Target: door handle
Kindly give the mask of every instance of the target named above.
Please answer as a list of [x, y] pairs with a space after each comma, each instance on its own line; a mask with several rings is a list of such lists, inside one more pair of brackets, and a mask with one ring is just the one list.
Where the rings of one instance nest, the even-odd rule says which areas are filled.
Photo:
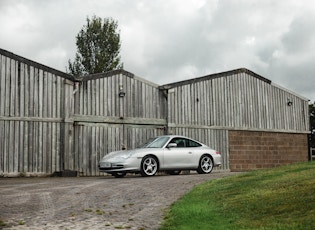
[[192, 154], [192, 152], [188, 152], [188, 154]]

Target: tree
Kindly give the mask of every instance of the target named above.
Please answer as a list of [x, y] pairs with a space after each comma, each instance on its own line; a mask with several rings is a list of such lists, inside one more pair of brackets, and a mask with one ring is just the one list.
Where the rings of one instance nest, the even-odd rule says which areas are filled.
[[311, 130], [310, 139], [310, 146], [314, 148], [315, 148], [315, 101], [313, 104], [309, 104], [310, 121], [310, 132]]
[[86, 23], [76, 37], [76, 41], [77, 51], [74, 62], [69, 59], [68, 64], [68, 73], [69, 73], [75, 76], [83, 76], [88, 74], [99, 73], [105, 72], [117, 69], [122, 68], [122, 66], [119, 53], [120, 53], [120, 35], [118, 30], [118, 22], [110, 18], [105, 18], [104, 20], [94, 15], [92, 19], [87, 18]]

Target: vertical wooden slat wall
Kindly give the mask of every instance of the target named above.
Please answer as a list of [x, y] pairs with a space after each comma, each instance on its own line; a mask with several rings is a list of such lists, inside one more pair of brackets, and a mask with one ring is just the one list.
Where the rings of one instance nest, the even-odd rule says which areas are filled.
[[[230, 76], [222, 77], [201, 81], [194, 83], [182, 84], [178, 86], [174, 85], [169, 91], [169, 113], [168, 122], [172, 124], [187, 125], [193, 125], [215, 127], [221, 127], [239, 129], [256, 129], [284, 131], [303, 132], [308, 131], [308, 122], [305, 118], [305, 110], [308, 106], [308, 102], [291, 93], [283, 90], [273, 85], [251, 76], [245, 73], [238, 73]], [[293, 102], [291, 106], [287, 104], [289, 100]]]
[[[168, 125], [170, 133], [185, 135], [195, 138], [220, 151], [225, 161], [223, 166], [224, 170], [229, 168], [229, 149], [228, 130], [254, 130], [278, 132], [307, 133], [309, 124], [307, 118], [307, 108], [308, 104], [307, 100], [301, 98], [265, 80], [247, 73], [247, 71], [232, 71], [228, 75], [224, 75], [215, 77], [211, 76], [198, 79], [180, 82], [163, 86], [164, 89], [168, 89]], [[290, 100], [292, 105], [287, 105]]]
[[74, 169], [80, 172], [81, 176], [95, 176], [100, 175], [98, 168], [98, 163], [105, 153], [117, 150], [117, 148], [121, 143], [123, 132], [123, 126], [118, 124], [88, 123], [77, 123], [75, 130], [75, 140], [81, 139], [79, 141], [75, 142], [74, 151], [77, 154], [74, 154]]
[[[90, 116], [113, 117], [117, 117], [157, 119], [165, 119], [165, 112], [163, 106], [166, 100], [162, 93], [159, 89], [158, 86], [151, 83], [145, 82], [135, 76], [128, 76], [127, 74], [132, 75], [124, 71], [117, 71], [117, 74], [106, 76], [100, 74], [93, 79], [84, 80], [80, 82], [78, 90], [75, 94], [75, 99], [76, 103], [75, 110], [75, 115], [80, 116]], [[125, 96], [121, 97], [119, 96], [120, 90], [124, 92]]]
[[[165, 117], [166, 117], [164, 104], [166, 99], [156, 85], [145, 81], [125, 71], [117, 71], [110, 75], [104, 74], [98, 74], [83, 80], [79, 85], [74, 97], [75, 107], [73, 119], [74, 123], [74, 151], [73, 158], [69, 159], [74, 167], [70, 169], [79, 171], [82, 176], [89, 176], [100, 175], [97, 166], [100, 159], [105, 155], [112, 151], [116, 151], [121, 149], [123, 145], [129, 149], [139, 145], [143, 141], [149, 137], [156, 134], [164, 134], [166, 123]], [[118, 95], [122, 92], [126, 94], [123, 97]]]
[[[0, 58], [0, 175], [50, 174], [56, 171], [60, 171], [63, 167], [60, 158], [61, 153], [63, 150], [61, 146], [65, 140], [60, 140], [62, 130], [61, 130], [63, 119], [63, 104], [66, 99], [61, 99], [63, 96], [65, 78], [58, 75], [59, 71], [53, 71], [49, 68], [10, 53], [2, 52], [1, 49]], [[72, 85], [67, 89], [72, 91]]]
[[74, 158], [74, 169], [80, 172], [80, 176], [93, 176], [104, 175], [98, 171], [98, 163], [104, 155], [110, 152], [120, 150], [122, 145], [129, 146], [129, 148], [134, 148], [149, 137], [151, 137], [164, 134], [164, 130], [162, 127], [158, 128], [156, 126], [136, 125], [109, 124], [107, 123], [98, 123], [80, 122], [76, 124], [75, 131], [75, 140], [82, 140], [75, 143], [74, 150], [75, 153]]
[[[69, 75], [21, 57], [0, 49], [0, 175], [47, 174], [67, 169], [79, 171], [83, 175], [90, 176], [99, 175], [97, 165], [101, 157], [109, 152], [121, 149], [123, 145], [129, 149], [137, 146], [146, 139], [153, 136], [169, 133], [185, 135], [205, 143], [221, 152], [224, 159], [223, 169], [229, 169], [229, 130], [246, 130], [276, 132], [307, 133], [309, 128], [308, 105], [307, 100], [245, 69], [175, 83], [159, 87], [124, 70], [118, 70], [108, 73], [92, 75], [80, 80]], [[293, 105], [288, 105], [289, 100]]]

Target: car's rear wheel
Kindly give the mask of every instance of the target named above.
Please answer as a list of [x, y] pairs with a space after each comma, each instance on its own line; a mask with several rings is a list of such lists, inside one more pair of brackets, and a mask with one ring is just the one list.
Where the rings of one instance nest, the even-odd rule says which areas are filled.
[[146, 156], [142, 159], [141, 163], [140, 174], [143, 176], [154, 176], [158, 170], [158, 163], [157, 159], [153, 156]]
[[208, 155], [202, 155], [201, 159], [200, 157], [199, 165], [197, 171], [200, 174], [206, 174], [211, 172], [213, 168], [213, 162], [212, 158]]
[[113, 175], [112, 176], [116, 177], [117, 178], [124, 178], [122, 177], [126, 176], [126, 172], [115, 172], [111, 174]]

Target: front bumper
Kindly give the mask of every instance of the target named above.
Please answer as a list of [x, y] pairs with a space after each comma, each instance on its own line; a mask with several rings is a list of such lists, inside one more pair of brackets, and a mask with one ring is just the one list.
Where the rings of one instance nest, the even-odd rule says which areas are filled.
[[100, 172], [108, 172], [106, 173], [115, 172], [123, 172], [140, 171], [140, 168], [141, 158], [128, 158], [123, 161], [119, 161], [105, 160], [100, 162], [98, 166]]

